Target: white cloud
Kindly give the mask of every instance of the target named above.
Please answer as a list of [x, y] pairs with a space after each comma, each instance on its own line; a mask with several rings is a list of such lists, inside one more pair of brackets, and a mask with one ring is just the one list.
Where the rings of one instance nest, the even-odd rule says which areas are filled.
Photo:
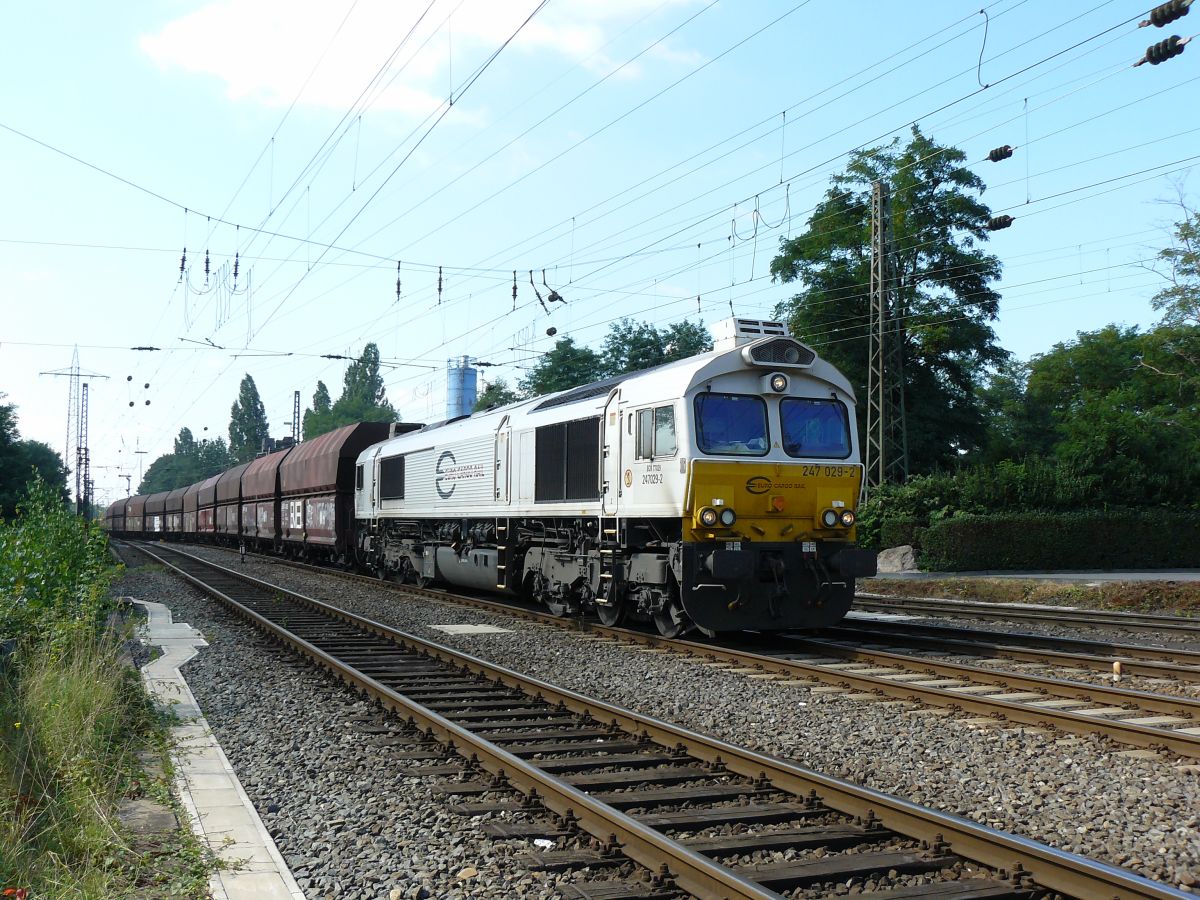
[[[359, 0], [344, 23], [348, 4], [299, 0], [213, 0], [141, 38], [140, 47], [163, 70], [175, 69], [220, 79], [230, 100], [286, 108], [301, 89], [318, 59], [330, 48], [300, 97], [302, 106], [343, 110], [351, 106], [412, 27], [425, 4], [378, 0]], [[465, 0], [457, 5], [437, 5], [417, 27], [373, 92], [372, 109], [421, 116], [439, 107], [449, 92], [451, 73], [458, 84], [516, 29], [536, 5], [535, 0]], [[644, 0], [566, 0], [550, 5], [522, 30], [509, 52], [556, 55], [605, 73], [618, 64], [601, 49], [612, 37], [646, 14]], [[668, 64], [695, 62], [696, 54], [662, 45], [647, 55]], [[695, 4], [697, 0], [668, 0], [661, 8]], [[631, 66], [621, 76], [636, 77], [642, 69]]]

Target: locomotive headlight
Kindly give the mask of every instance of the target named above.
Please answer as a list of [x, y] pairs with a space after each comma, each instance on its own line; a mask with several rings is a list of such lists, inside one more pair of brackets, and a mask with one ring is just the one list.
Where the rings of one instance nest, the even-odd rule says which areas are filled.
[[736, 521], [736, 513], [732, 508], [726, 507], [720, 511], [719, 518], [722, 525], [726, 527], [732, 526]]
[[783, 373], [776, 373], [770, 376], [769, 383], [770, 389], [777, 393], [782, 393], [788, 388], [788, 379]]
[[821, 522], [824, 528], [833, 528], [837, 526], [839, 522], [839, 516], [837, 511], [833, 509], [825, 509], [821, 515]]
[[850, 510], [846, 510], [841, 513], [840, 519], [843, 526], [848, 528], [854, 526], [856, 519], [855, 513]]
[[706, 527], [715, 527], [720, 519], [717, 510], [711, 507], [704, 507], [699, 513], [699, 522]]

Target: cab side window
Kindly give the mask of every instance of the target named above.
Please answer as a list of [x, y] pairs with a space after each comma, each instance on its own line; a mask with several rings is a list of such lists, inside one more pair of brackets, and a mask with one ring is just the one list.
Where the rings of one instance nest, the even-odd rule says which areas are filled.
[[642, 459], [653, 458], [654, 452], [653, 409], [638, 410], [637, 417], [637, 458]]
[[674, 408], [668, 405], [637, 411], [637, 421], [636, 458], [643, 459], [675, 455], [677, 448], [674, 414]]
[[677, 448], [674, 415], [674, 409], [670, 406], [663, 406], [655, 409], [654, 414], [655, 438], [655, 456], [674, 456]]
[[357, 490], [362, 490], [364, 483], [364, 466], [360, 464], [356, 466], [356, 476], [355, 485]]

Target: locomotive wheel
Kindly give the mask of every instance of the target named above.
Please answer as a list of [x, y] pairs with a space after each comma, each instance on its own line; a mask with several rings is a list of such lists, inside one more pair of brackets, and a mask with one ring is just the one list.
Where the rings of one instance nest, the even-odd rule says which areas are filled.
[[670, 639], [679, 637], [691, 628], [693, 623], [677, 600], [663, 605], [661, 609], [652, 614], [656, 628], [663, 637]]
[[596, 603], [595, 608], [600, 622], [604, 625], [610, 627], [615, 627], [620, 625], [625, 621], [627, 613], [627, 607], [623, 601], [619, 601], [612, 603]]

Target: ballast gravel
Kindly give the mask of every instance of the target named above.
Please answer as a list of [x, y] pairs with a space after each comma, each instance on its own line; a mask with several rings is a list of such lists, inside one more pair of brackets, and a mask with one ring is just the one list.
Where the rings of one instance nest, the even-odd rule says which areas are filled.
[[214, 607], [213, 601], [154, 566], [131, 568], [117, 587], [122, 593], [167, 604], [176, 619], [199, 628], [210, 645], [182, 670], [209, 723], [302, 890], [308, 898], [411, 900], [415, 898], [556, 898], [564, 895], [557, 882], [572, 878], [531, 872], [512, 857], [531, 848], [522, 842], [495, 841], [480, 833], [478, 822], [447, 810], [450, 798], [431, 789], [435, 781], [404, 771], [417, 764], [397, 757], [416, 742], [401, 723], [335, 682], [329, 675], [266, 640]]
[[[752, 748], [794, 760], [798, 764], [1136, 872], [1191, 891], [1200, 886], [1200, 776], [1162, 755], [1143, 759], [1098, 736], [1076, 736], [1000, 723], [977, 727], [950, 713], [899, 701], [856, 701], [841, 693], [752, 679], [684, 657], [603, 641], [582, 632], [524, 621], [467, 607], [399, 595], [382, 587], [296, 570], [210, 548], [188, 548], [202, 556], [410, 632], [562, 686]], [[206, 601], [197, 602], [190, 591], [173, 588], [182, 599], [176, 616], [204, 628]], [[297, 711], [323, 719], [329, 687], [320, 692], [313, 682]], [[278, 701], [274, 684], [252, 669], [251, 681], [271, 685], [259, 702], [273, 728]], [[433, 626], [486, 623], [509, 631], [476, 635], [444, 633]], [[231, 696], [246, 692], [246, 671], [232, 661], [218, 674], [229, 680]], [[217, 664], [203, 661], [197, 668], [202, 683], [214, 678], [206, 669]], [[378, 778], [367, 766], [375, 791], [362, 787], [363, 796], [379, 796]], [[268, 744], [261, 722], [244, 726]], [[173, 589], [159, 582], [151, 586], [165, 596]], [[288, 764], [273, 756], [274, 771]], [[222, 645], [235, 636], [223, 632]]]

